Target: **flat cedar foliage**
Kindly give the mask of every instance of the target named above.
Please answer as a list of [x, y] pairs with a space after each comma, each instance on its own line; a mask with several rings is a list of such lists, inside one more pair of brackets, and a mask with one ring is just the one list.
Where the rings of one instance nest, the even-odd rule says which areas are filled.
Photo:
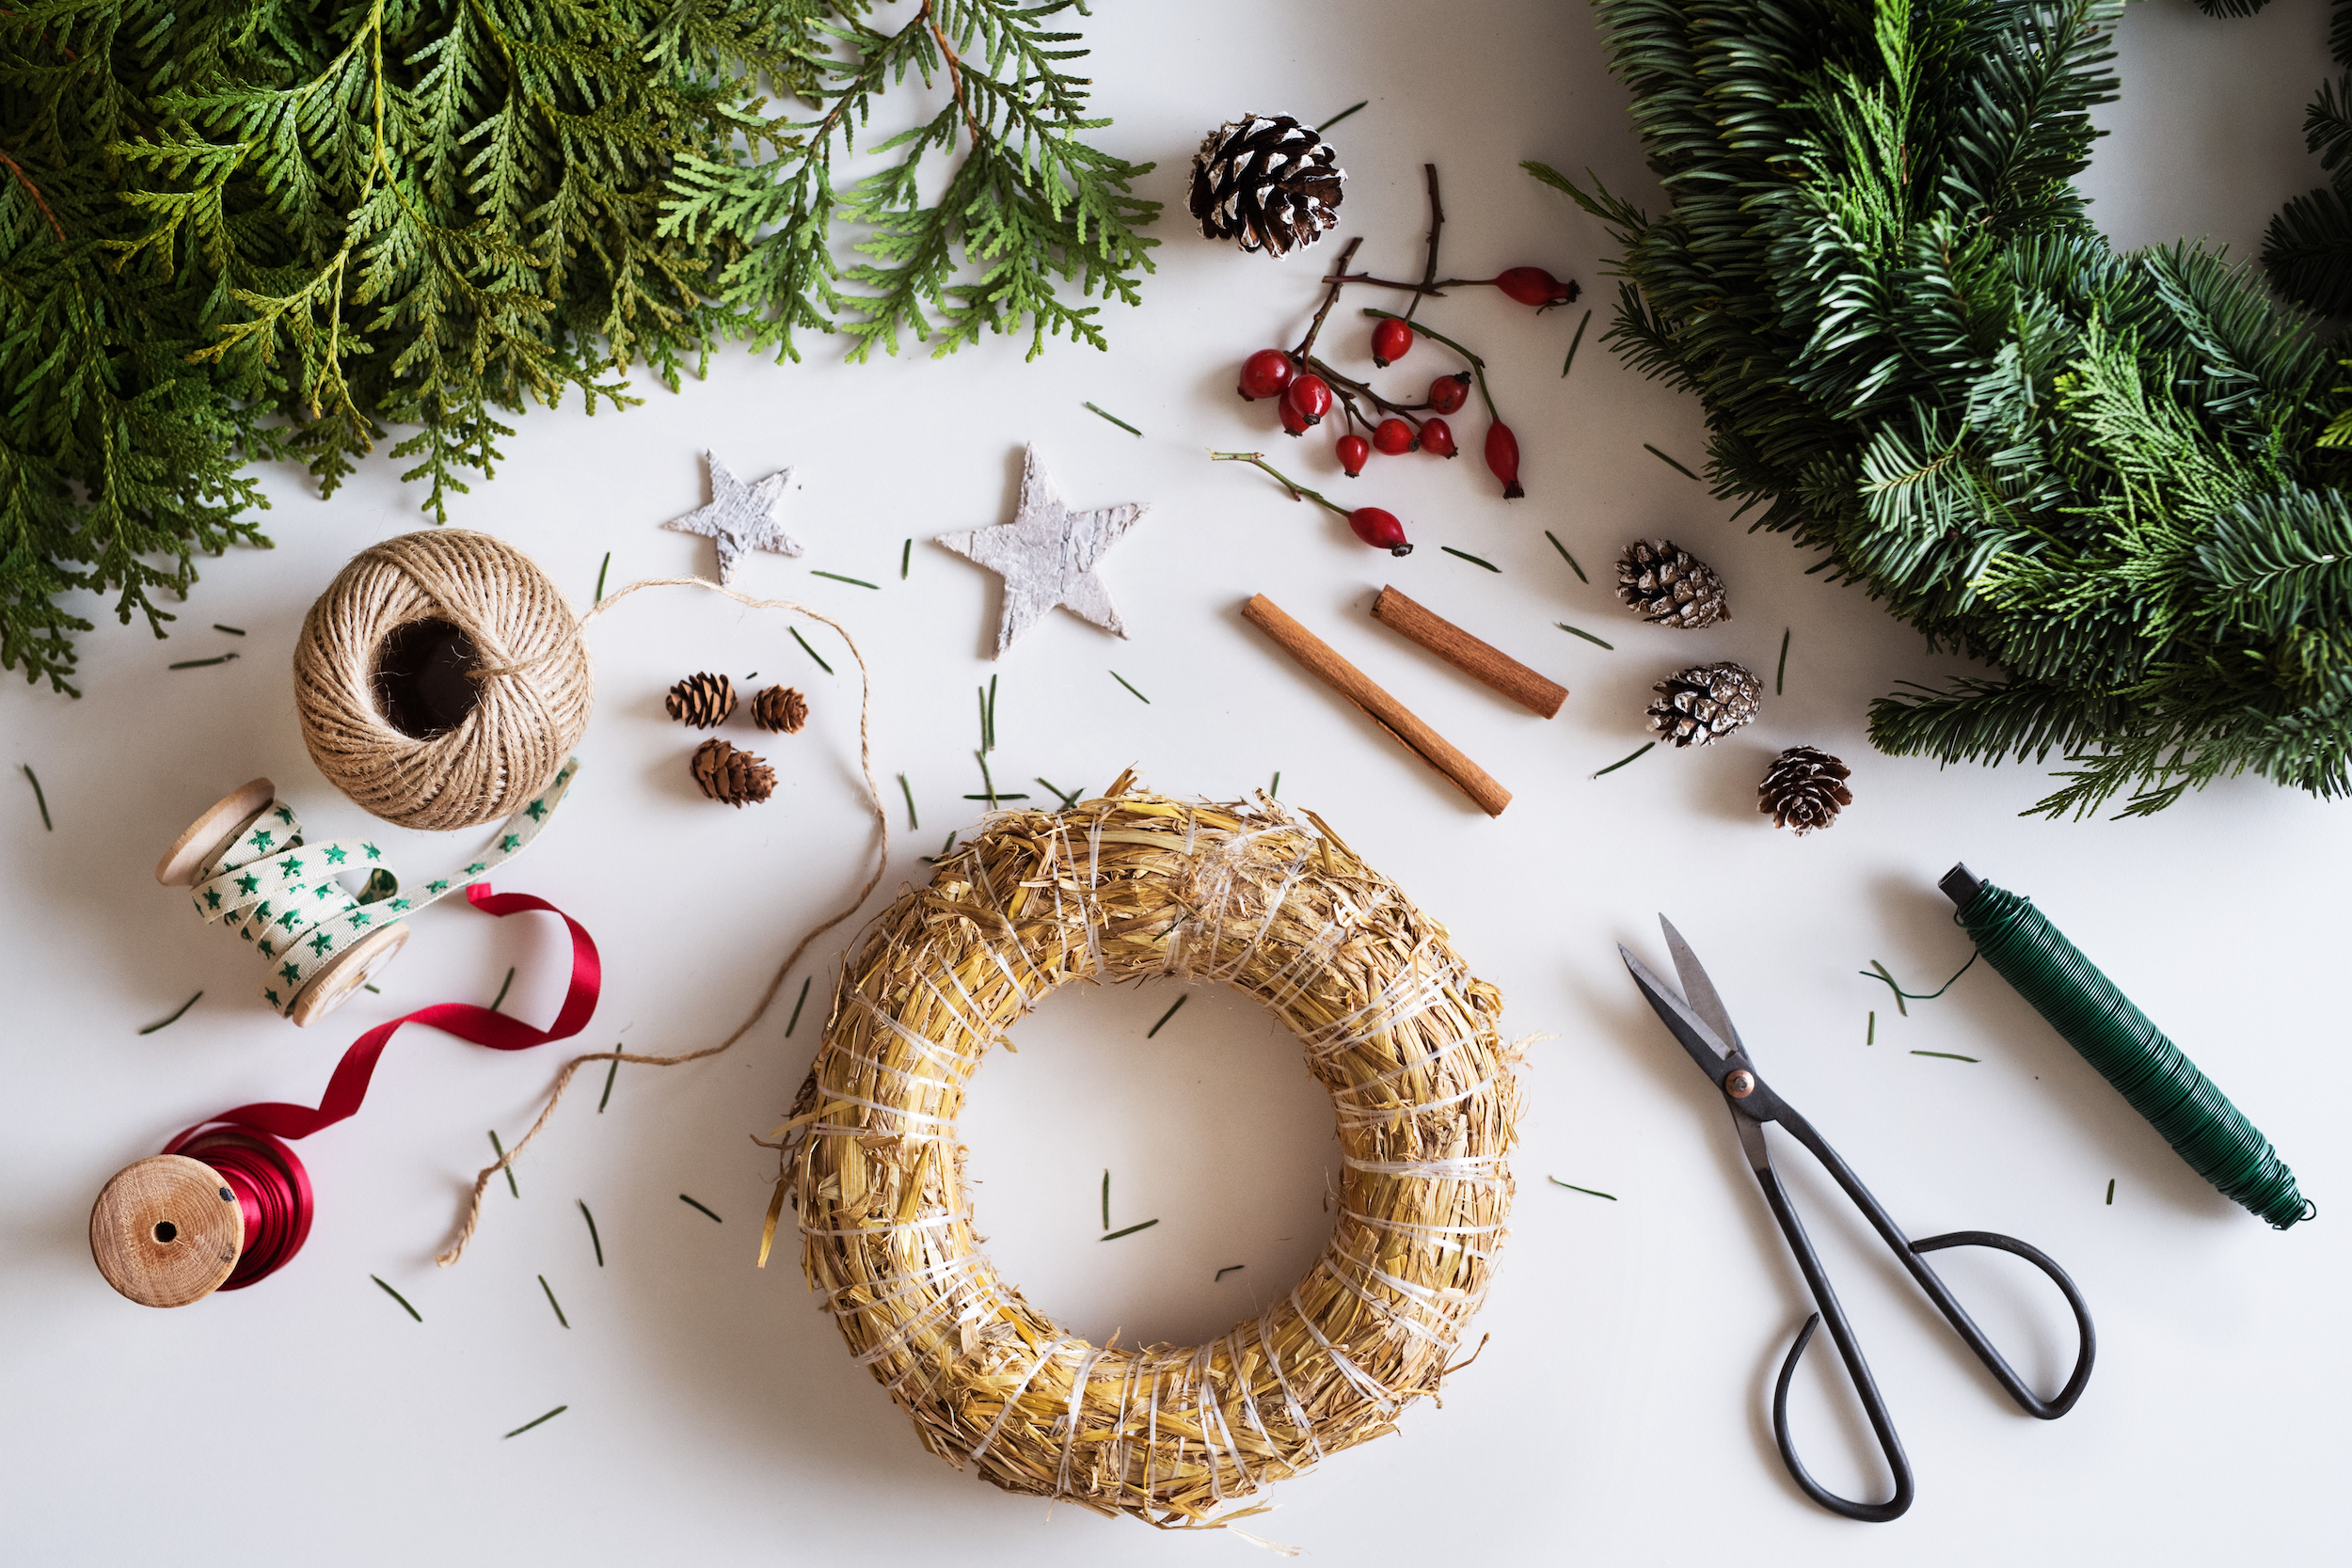
[[[636, 402], [628, 378], [641, 370], [673, 389], [725, 341], [797, 361], [810, 334], [846, 334], [851, 360], [919, 341], [945, 354], [990, 331], [1105, 344], [1093, 298], [1136, 302], [1157, 206], [1132, 194], [1140, 166], [1095, 150], [1074, 33], [1051, 29], [1080, 0], [924, 0], [880, 8], [865, 0], [345, 0], [340, 4], [16, 0], [0, 12], [0, 664], [67, 690], [79, 619], [56, 603], [66, 590], [96, 590], [163, 634], [161, 594], [184, 594], [197, 555], [261, 538], [253, 459], [299, 459], [327, 495], [385, 438], [437, 522], [470, 473], [492, 474], [516, 413], [577, 393], [590, 411]], [[864, 146], [877, 97], [910, 81], [930, 87], [912, 129]], [[856, 152], [875, 166], [835, 182], [835, 163]]]
[[2347, 403], [2343, 375], [2311, 317], [2268, 296], [2262, 277], [2187, 243], [2120, 255], [2097, 232], [2072, 181], [2089, 160], [2091, 106], [2113, 96], [2107, 43], [2121, 6], [2081, 0], [1597, 0], [1602, 27], [1670, 209], [1659, 217], [1530, 165], [1608, 223], [1623, 245], [1621, 307], [1609, 338], [1633, 363], [1704, 400], [1716, 493], [1772, 501], [1758, 523], [1824, 555], [1813, 570], [1859, 583], [1939, 646], [1980, 656], [2003, 673], [1883, 696], [1871, 706], [1871, 738], [1884, 752], [1952, 761], [2064, 756], [2074, 765], [2036, 812], [2082, 815], [2122, 794], [2125, 815], [2153, 813], [2213, 780], [2248, 771], [2328, 798], [2347, 793], [2352, 703], [2352, 451], [2321, 441]]

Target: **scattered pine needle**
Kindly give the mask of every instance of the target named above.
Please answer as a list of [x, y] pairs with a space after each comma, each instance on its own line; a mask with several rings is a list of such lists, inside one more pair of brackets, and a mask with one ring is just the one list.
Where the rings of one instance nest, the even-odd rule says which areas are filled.
[[1780, 651], [1775, 684], [1775, 696], [1785, 693], [1785, 677], [1786, 668], [1793, 627], [1784, 629], [1784, 637]]
[[1159, 1031], [1189, 999], [1189, 991], [1180, 995], [1174, 1004], [1168, 1008], [1147, 1033], [1147, 1040], [1155, 1036]]
[[1155, 1218], [1104, 1235], [1099, 1239], [1105, 1242], [1127, 1236], [1151, 1227], [1161, 1222]]
[[1022, 792], [999, 792], [966, 794], [961, 798], [970, 800], [985, 800], [991, 802], [992, 806], [1000, 801], [1025, 800], [1031, 798], [1028, 794]]
[[1563, 379], [1568, 375], [1593, 312], [1589, 308], [1581, 318], [1573, 339], [1561, 373]]
[[1654, 445], [1645, 442], [1644, 447], [1654, 455], [1695, 482], [1704, 483], [1700, 476]]
[[1651, 741], [1626, 757], [1594, 773], [1591, 777], [1597, 779], [1624, 767], [1637, 759], [1654, 747], [1655, 743]]
[[1111, 671], [1114, 679], [1149, 706], [1152, 701], [1115, 671]]
[[797, 626], [787, 627], [794, 639], [814, 660], [830, 675], [834, 673], [833, 668], [806, 641]]
[[1591, 633], [1565, 623], [1554, 623], [1561, 629], [1600, 646], [1605, 650], [1613, 651], [1613, 644]]
[[2111, 1177], [2106, 1188], [2106, 1203], [2108, 1207], [2113, 1205], [2116, 1187], [2116, 1180]]
[[914, 800], [906, 775], [900, 772], [898, 776], [908, 811], [910, 831], [919, 830], [919, 820]]
[[687, 1195], [682, 1193], [678, 1195], [681, 1200], [718, 1223], [723, 1223], [723, 1219], [712, 1210]]
[[363, 989], [373, 994], [379, 995], [383, 994], [380, 988], [370, 982], [363, 982]]
[[1548, 1180], [1564, 1188], [1612, 1201], [1619, 1201], [1616, 1196], [1562, 1181], [1557, 1177], [1547, 1177]]
[[[518, 1199], [519, 1192], [512, 1164], [504, 1165], [504, 1174], [509, 1185], [512, 1196]], [[497, 1157], [501, 1162], [505, 1162], [506, 1155], [497, 1132], [494, 1129], [489, 1131], [488, 1135]]]
[[1077, 798], [1077, 791], [1066, 791], [1041, 776], [1035, 780], [1055, 795], [1060, 801], [1063, 808], [1068, 809], [1074, 807]]
[[912, 539], [908, 537], [902, 545], [901, 576], [902, 581], [907, 579], [911, 567]]
[[45, 793], [36, 774], [29, 765], [21, 765], [21, 769], [35, 791], [38, 804], [45, 831], [54, 832], [54, 825], [45, 799]]
[[542, 1416], [504, 1434], [504, 1437], [509, 1439], [531, 1430], [564, 1413], [568, 1408], [567, 1404], [558, 1406]]
[[423, 1321], [421, 1314], [404, 1295], [380, 1277], [371, 1275], [372, 1280], [404, 1308], [413, 1320], [420, 1323]]
[[[1766, 497], [1761, 493], [1753, 496], [1732, 514], [1728, 521], [1734, 521]], [[1752, 525], [1750, 531], [1761, 524]]]
[[1319, 136], [1331, 126], [1339, 123], [1367, 106], [1369, 101], [1360, 101], [1342, 111], [1331, 119], [1315, 127], [1315, 133]]
[[1579, 562], [1551, 531], [1545, 530], [1545, 536], [1554, 546], [1555, 549], [1571, 567], [1581, 581], [1589, 584], [1590, 580]]
[[828, 579], [879, 591], [879, 585], [866, 580], [821, 570], [812, 569], [812, 575]]
[[1107, 1232], [1110, 1228], [1109, 1218], [1110, 1171], [1106, 1166], [1104, 1171], [1101, 1186], [1101, 1203], [1102, 1229]]
[[1875, 1046], [1875, 1011], [1871, 1010], [1868, 1014], [1866, 1037], [1866, 1046]]
[[499, 1010], [510, 989], [516, 970], [511, 965], [497, 995], [488, 1009], [494, 1012]]
[[1278, 769], [1274, 772], [1268, 797], [1279, 800], [1279, 792], [1281, 774], [1281, 770]]
[[813, 975], [804, 976], [803, 986], [796, 1004], [784, 1037], [789, 1038], [792, 1035], [813, 983]]
[[928, 863], [936, 864], [946, 859], [953, 851], [958, 835], [957, 832], [951, 832], [939, 855], [930, 857], [918, 857]]
[[544, 1275], [539, 1275], [537, 1278], [562, 1326], [568, 1330], [568, 1321]]
[[234, 660], [239, 657], [237, 653], [232, 652], [219, 656], [204, 658], [175, 662], [168, 665], [168, 669], [173, 671], [219, 665]]
[[[620, 1061], [617, 1056], [609, 1065], [607, 1081], [604, 1086], [597, 1109], [599, 1115], [603, 1114], [611, 1097]], [[617, 1053], [621, 1048], [617, 1041], [614, 1049]]]
[[1213, 1283], [1220, 1281], [1226, 1274], [1242, 1270], [1247, 1265], [1228, 1265], [1218, 1270], [1213, 1279]]
[[230, 635], [242, 637], [247, 635], [245, 629], [216, 623], [213, 625], [213, 629]]
[[600, 566], [593, 603], [600, 604], [604, 592], [607, 577], [612, 553], [609, 550], [604, 553]]
[[1502, 574], [1502, 568], [1480, 557], [1449, 546], [1441, 546], [1440, 549], [1444, 552], [1480, 566], [1498, 575]]
[[1935, 1057], [1971, 1063], [1978, 1063], [1981, 1060], [1976, 1057], [1953, 1053], [1923, 1050], [1914, 1050], [1910, 1053], [1917, 1055]]
[[1144, 433], [1126, 421], [1111, 414], [1090, 402], [1085, 402], [1083, 406], [1106, 420], [1129, 432], [1138, 437], [1142, 437]]
[[205, 993], [200, 989], [169, 1016], [136, 1031], [137, 1035], [142, 1037], [153, 1034], [178, 1021]]
[[592, 1212], [583, 1200], [576, 1200], [590, 1231], [598, 1267], [605, 1267], [605, 1260], [601, 1247], [600, 1235]]

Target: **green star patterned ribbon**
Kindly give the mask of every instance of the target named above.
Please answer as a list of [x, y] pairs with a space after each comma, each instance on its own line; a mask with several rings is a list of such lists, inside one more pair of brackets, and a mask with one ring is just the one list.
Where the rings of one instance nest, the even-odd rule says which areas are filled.
[[[300, 820], [291, 806], [276, 799], [211, 863], [198, 869], [193, 906], [207, 922], [226, 923], [272, 964], [261, 993], [280, 1015], [289, 1015], [303, 986], [344, 950], [378, 927], [428, 906], [526, 849], [551, 817], [580, 765], [571, 757], [545, 791], [502, 825], [491, 847], [455, 872], [426, 881], [416, 895], [406, 894], [379, 845], [363, 838], [306, 845]], [[356, 895], [338, 879], [340, 875], [365, 870], [368, 879]]]

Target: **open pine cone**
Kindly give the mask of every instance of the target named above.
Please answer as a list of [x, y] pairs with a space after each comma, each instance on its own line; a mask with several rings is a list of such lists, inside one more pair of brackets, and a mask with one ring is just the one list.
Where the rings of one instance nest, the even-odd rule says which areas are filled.
[[1204, 138], [1194, 161], [1188, 210], [1208, 239], [1236, 241], [1245, 252], [1264, 251], [1277, 258], [1315, 242], [1335, 226], [1346, 173], [1337, 166], [1336, 154], [1313, 131], [1291, 117], [1250, 115], [1222, 126]]
[[733, 711], [737, 702], [729, 676], [701, 672], [676, 682], [665, 696], [665, 708], [670, 717], [693, 727], [713, 728], [722, 723]]
[[1661, 695], [1647, 706], [1651, 728], [1677, 748], [1708, 744], [1755, 719], [1761, 692], [1760, 680], [1738, 663], [1724, 662], [1686, 668], [1653, 687]]
[[729, 742], [714, 737], [704, 742], [693, 754], [691, 766], [695, 782], [707, 798], [736, 806], [767, 800], [772, 793], [775, 780], [773, 769], [755, 754], [736, 750]]
[[1833, 825], [1841, 808], [1851, 803], [1852, 794], [1845, 783], [1851, 770], [1834, 756], [1811, 747], [1798, 746], [1783, 751], [1758, 786], [1759, 812], [1772, 816], [1775, 827], [1793, 828], [1800, 836], [1813, 830]]
[[762, 690], [753, 701], [751, 712], [754, 722], [760, 729], [771, 732], [796, 733], [806, 723], [808, 706], [804, 696], [795, 689], [785, 687], [771, 687]]
[[1629, 545], [1618, 562], [1618, 596], [1634, 613], [1650, 622], [1684, 629], [1695, 629], [1732, 618], [1722, 579], [1708, 565], [1662, 538], [1655, 541], [1638, 540]]

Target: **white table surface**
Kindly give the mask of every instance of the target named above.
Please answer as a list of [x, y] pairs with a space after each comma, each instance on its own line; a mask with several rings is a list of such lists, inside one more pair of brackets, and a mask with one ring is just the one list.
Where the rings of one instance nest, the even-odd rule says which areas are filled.
[[[2241, 780], [2153, 819], [2057, 824], [2016, 814], [2051, 786], [2043, 770], [1940, 768], [1871, 753], [1867, 699], [1960, 668], [1642, 448], [1697, 462], [1695, 404], [1641, 381], [1596, 341], [1610, 290], [1600, 229], [1515, 171], [1523, 157], [1655, 199], [1581, 5], [1109, 5], [1089, 24], [1107, 143], [1158, 160], [1149, 194], [1177, 203], [1204, 125], [1229, 113], [1373, 105], [1337, 131], [1365, 260], [1391, 273], [1420, 256], [1421, 162], [1446, 176], [1450, 270], [1539, 261], [1604, 304], [1572, 375], [1558, 370], [1578, 311], [1532, 317], [1473, 293], [1432, 313], [1495, 362], [1497, 391], [1527, 451], [1525, 502], [1454, 464], [1383, 460], [1347, 493], [1389, 499], [1422, 547], [1408, 562], [1366, 549], [1206, 447], [1263, 447], [1320, 480], [1328, 445], [1278, 440], [1229, 393], [1248, 351], [1289, 341], [1328, 247], [1277, 265], [1206, 245], [1167, 218], [1142, 309], [1108, 310], [1109, 354], [1057, 345], [1025, 366], [1016, 342], [941, 362], [776, 367], [736, 354], [681, 393], [588, 424], [574, 408], [528, 416], [495, 479], [456, 504], [534, 556], [583, 603], [611, 550], [613, 580], [709, 569], [708, 545], [657, 530], [699, 501], [707, 443], [747, 478], [790, 464], [803, 560], [753, 559], [751, 591], [799, 596], [846, 620], [874, 665], [875, 761], [894, 838], [884, 894], [977, 810], [973, 687], [1001, 673], [997, 776], [1090, 789], [1135, 762], [1155, 787], [1231, 799], [1280, 771], [1282, 799], [1313, 807], [1447, 924], [1534, 1048], [1506, 1255], [1479, 1323], [1486, 1350], [1400, 1431], [1276, 1489], [1258, 1533], [1345, 1562], [2322, 1561], [2346, 1449], [2342, 1292], [2352, 1281], [2333, 1073], [2343, 967], [2344, 808]], [[10, 772], [37, 768], [57, 818], [44, 834], [21, 785], [0, 794], [8, 1136], [0, 1140], [0, 1557], [24, 1563], [1257, 1561], [1230, 1535], [1184, 1539], [981, 1486], [920, 1450], [904, 1418], [852, 1366], [797, 1274], [751, 1266], [772, 1158], [748, 1142], [787, 1103], [816, 1044], [778, 1013], [731, 1055], [691, 1069], [626, 1069], [601, 1116], [592, 1082], [499, 1190], [471, 1254], [436, 1270], [458, 1196], [489, 1149], [525, 1125], [559, 1060], [405, 1033], [358, 1117], [303, 1145], [321, 1215], [306, 1252], [261, 1288], [150, 1311], [115, 1296], [85, 1245], [91, 1196], [113, 1171], [199, 1116], [252, 1099], [310, 1100], [362, 1026], [436, 999], [487, 1000], [512, 964], [511, 1011], [550, 1014], [561, 940], [438, 909], [384, 984], [307, 1034], [272, 1018], [254, 974], [154, 883], [153, 858], [225, 788], [265, 771], [324, 834], [366, 821], [310, 765], [294, 731], [286, 660], [305, 609], [362, 544], [418, 526], [418, 495], [381, 458], [323, 505], [273, 471], [270, 550], [210, 562], [176, 638], [104, 627], [83, 640], [82, 700], [0, 690]], [[855, 686], [806, 658], [782, 620], [674, 593], [596, 628], [600, 702], [584, 777], [545, 841], [498, 879], [581, 917], [596, 932], [609, 988], [584, 1044], [677, 1050], [707, 1042], [745, 1007], [768, 966], [857, 879]], [[1147, 1045], [1172, 988], [1057, 995], [975, 1083], [965, 1131], [993, 1254], [1033, 1298], [1077, 1331], [1187, 1342], [1283, 1291], [1315, 1253], [1334, 1145], [1297, 1051], [1251, 1005], [1204, 992]], [[1771, 1379], [1808, 1306], [1721, 1114], [1626, 982], [1613, 944], [1661, 956], [1653, 913], [1668, 911], [1706, 958], [1775, 1081], [1915, 1233], [1990, 1227], [2041, 1243], [2074, 1273], [2098, 1318], [2100, 1355], [2087, 1396], [2045, 1426], [2018, 1414], [1798, 1157], [1793, 1177], [1918, 1475], [1918, 1501], [1884, 1529], [1808, 1506], [1773, 1453]], [[2291, 192], [2316, 182], [2302, 105], [2328, 68], [2312, 0], [2217, 23], [2169, 0], [2134, 7], [2092, 188], [2119, 240], [2212, 232], [2243, 254]], [[1881, 961], [1932, 990], [1968, 950], [1933, 879], [1955, 859], [2030, 894], [2164, 1024], [2274, 1140], [2330, 1215], [2279, 1236], [2215, 1196], [1996, 977], [1981, 970], [1902, 1018], [1857, 974]], [[1128, 643], [1057, 614], [996, 664], [993, 577], [919, 542], [898, 579], [899, 542], [1008, 516], [1025, 440], [1079, 505], [1148, 500], [1105, 573], [1133, 634]], [[779, 762], [775, 800], [722, 812], [693, 795], [691, 737], [660, 712], [663, 688], [692, 668], [799, 683], [816, 717]], [[1261, 589], [1321, 633], [1518, 792], [1489, 821], [1237, 618]], [[1740, 657], [1767, 673], [1791, 626], [1786, 691], [1729, 744], [1588, 776], [1640, 743], [1645, 694], [1670, 667]], [[1597, 578], [1627, 537], [1670, 532], [1724, 573], [1737, 620], [1697, 635], [1633, 623], [1563, 569], [1540, 530], [1559, 531]], [[1549, 723], [1509, 707], [1367, 620], [1371, 592], [1391, 580], [1574, 689]], [[1947, 1271], [2022, 1368], [2053, 1386], [2071, 1343], [2061, 1310], [2021, 1269], [1948, 1254]], [[1833, 832], [1772, 832], [1753, 809], [1754, 782], [1778, 748], [1811, 742], [1854, 765], [1857, 801]], [[1862, 1489], [1876, 1472], [1819, 1347], [1798, 1392], [1804, 1449], [1826, 1481]], [[416, 865], [456, 860], [471, 839], [394, 834]], [[1157, 1227], [1098, 1243], [1097, 1181], [1114, 1173], [1114, 1221]], [[169, 661], [235, 647], [236, 663], [167, 673]], [[1149, 433], [1139, 441], [1085, 412], [1092, 399]], [[922, 811], [908, 832], [891, 775], [904, 771]], [[369, 1281], [386, 1278], [421, 1309], [414, 1323]], [[513, 1441], [507, 1430], [558, 1403], [567, 1414]], [[1585, 625], [1616, 643], [1607, 653], [1552, 628]]]

